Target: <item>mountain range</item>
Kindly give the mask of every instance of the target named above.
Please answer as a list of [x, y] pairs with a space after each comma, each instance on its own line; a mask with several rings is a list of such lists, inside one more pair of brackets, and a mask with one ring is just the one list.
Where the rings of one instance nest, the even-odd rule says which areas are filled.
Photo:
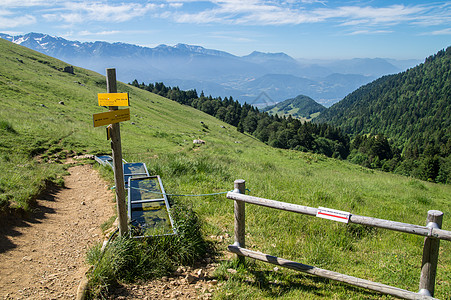
[[78, 66], [104, 74], [106, 68], [113, 67], [117, 69], [118, 80], [130, 82], [136, 79], [141, 83], [162, 82], [170, 86], [178, 86], [183, 89], [195, 89], [209, 95], [225, 97], [231, 96], [243, 103], [245, 102], [258, 106], [267, 106], [301, 94], [306, 95], [327, 107], [338, 101], [359, 87], [383, 75], [397, 73], [418, 63], [416, 60], [399, 60], [376, 58], [360, 58], [345, 60], [301, 60], [295, 59], [284, 53], [264, 53], [256, 51], [244, 56], [238, 56], [222, 51], [192, 45], [178, 44], [174, 46], [160, 45], [153, 48], [123, 43], [91, 42], [72, 41], [39, 33], [32, 33], [16, 36], [0, 33], [0, 37], [15, 43]]

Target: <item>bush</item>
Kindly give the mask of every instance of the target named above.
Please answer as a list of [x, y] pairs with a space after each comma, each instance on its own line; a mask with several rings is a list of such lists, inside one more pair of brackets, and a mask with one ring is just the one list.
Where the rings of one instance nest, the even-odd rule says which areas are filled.
[[201, 232], [201, 226], [195, 211], [180, 204], [175, 204], [171, 210], [175, 229], [178, 234], [169, 236], [149, 237], [145, 239], [134, 239], [126, 237], [119, 237], [109, 244], [102, 256], [101, 249], [101, 244], [97, 245], [88, 252], [87, 259], [89, 263], [95, 266], [89, 275], [90, 291], [90, 297], [95, 298], [108, 293], [108, 287], [118, 282], [134, 282], [138, 280], [148, 280], [168, 275], [179, 265], [191, 265], [205, 255], [208, 249], [208, 244], [203, 238]]

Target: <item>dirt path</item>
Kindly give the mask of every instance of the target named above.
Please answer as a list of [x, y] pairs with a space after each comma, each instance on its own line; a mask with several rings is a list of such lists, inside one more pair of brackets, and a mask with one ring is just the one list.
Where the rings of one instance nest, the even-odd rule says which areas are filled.
[[13, 224], [9, 223], [0, 229], [0, 299], [74, 299], [77, 291], [78, 284], [88, 267], [85, 262], [86, 252], [93, 244], [103, 240], [100, 227], [113, 213], [113, 204], [114, 195], [108, 188], [107, 184], [89, 164], [82, 166], [74, 166], [69, 168], [70, 175], [65, 178], [65, 188], [51, 190], [37, 201], [38, 205], [32, 217], [28, 219], [17, 221]]

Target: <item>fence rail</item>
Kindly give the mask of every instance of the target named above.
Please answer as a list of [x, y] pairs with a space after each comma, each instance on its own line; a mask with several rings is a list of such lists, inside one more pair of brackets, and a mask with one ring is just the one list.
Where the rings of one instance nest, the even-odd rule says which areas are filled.
[[[387, 229], [402, 232], [441, 239], [451, 241], [451, 231], [443, 230], [435, 227], [415, 225], [387, 220], [364, 216], [355, 215], [351, 215], [348, 222], [363, 225]], [[235, 200], [257, 205], [281, 210], [303, 214], [313, 216], [317, 216], [318, 208], [310, 207], [271, 200], [242, 194], [234, 192], [227, 192], [227, 199]], [[435, 214], [442, 214], [438, 211], [428, 211], [431, 212], [435, 212]]]
[[313, 216], [318, 216], [319, 209], [311, 207], [288, 203], [245, 195], [245, 181], [240, 179], [235, 181], [233, 191], [227, 193], [227, 198], [235, 201], [234, 205], [235, 227], [235, 244], [227, 246], [229, 251], [238, 255], [240, 262], [244, 262], [245, 257], [248, 257], [307, 273], [387, 294], [406, 299], [433, 299], [438, 258], [439, 250], [439, 244], [441, 239], [451, 241], [451, 231], [443, 230], [441, 228], [443, 216], [442, 212], [435, 210], [428, 211], [427, 222], [426, 226], [415, 225], [369, 217], [349, 214], [347, 222], [352, 223], [402, 232], [410, 234], [420, 235], [425, 237], [423, 249], [423, 255], [419, 289], [418, 293], [334, 272], [310, 266], [254, 251], [245, 248], [245, 203], [253, 204], [271, 208]]

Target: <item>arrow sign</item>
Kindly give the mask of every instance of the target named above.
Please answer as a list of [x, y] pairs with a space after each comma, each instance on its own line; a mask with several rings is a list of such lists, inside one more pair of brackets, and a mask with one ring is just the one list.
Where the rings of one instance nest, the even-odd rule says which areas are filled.
[[349, 218], [351, 214], [348, 212], [341, 211], [322, 207], [319, 207], [316, 216], [322, 218], [336, 221], [340, 222], [347, 223], [349, 222]]
[[93, 119], [94, 127], [96, 127], [117, 123], [124, 121], [130, 120], [130, 111], [127, 107], [127, 109], [115, 110], [102, 113], [93, 114]]
[[98, 93], [98, 102], [99, 106], [129, 106], [129, 98], [128, 93]]

